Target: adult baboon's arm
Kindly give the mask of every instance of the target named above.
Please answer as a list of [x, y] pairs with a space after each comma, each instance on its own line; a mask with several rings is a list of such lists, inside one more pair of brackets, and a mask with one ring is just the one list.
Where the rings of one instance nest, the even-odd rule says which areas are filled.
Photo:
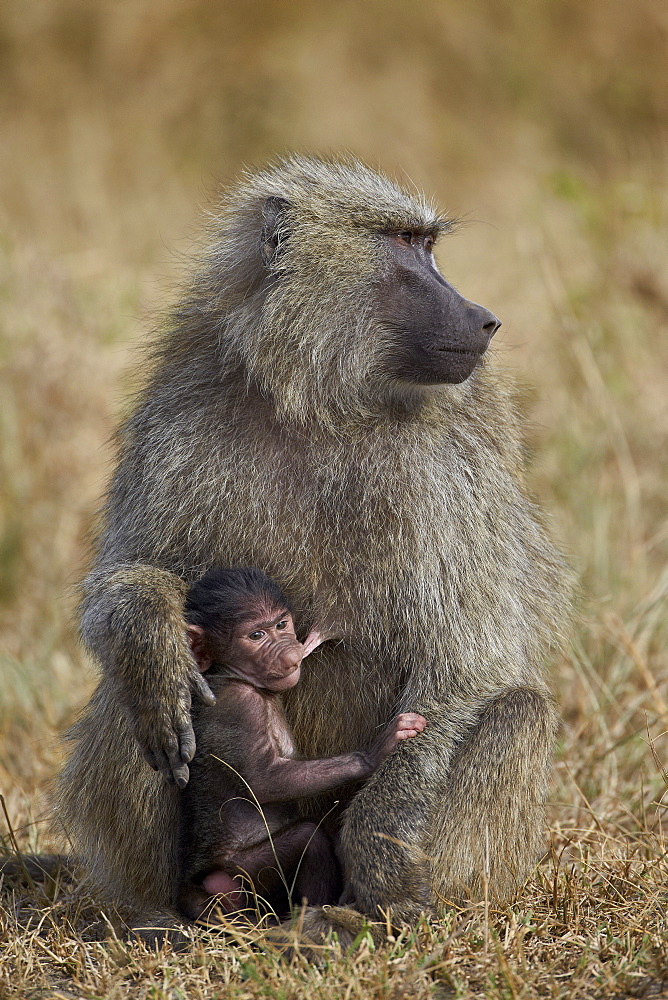
[[193, 695], [207, 704], [215, 704], [215, 697], [196, 666], [187, 643], [183, 617], [183, 606], [186, 588], [184, 582], [173, 573], [144, 564], [118, 564], [95, 569], [82, 583], [81, 632], [85, 645], [98, 660], [104, 672], [115, 681], [132, 730], [148, 763], [171, 781], [185, 786], [189, 777], [188, 763], [194, 755], [195, 741], [190, 712]]

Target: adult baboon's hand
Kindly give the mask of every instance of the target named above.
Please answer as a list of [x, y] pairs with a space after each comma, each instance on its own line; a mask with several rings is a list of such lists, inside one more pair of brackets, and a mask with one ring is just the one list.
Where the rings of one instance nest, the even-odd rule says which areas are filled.
[[134, 732], [144, 758], [154, 770], [159, 770], [168, 783], [175, 783], [180, 787], [185, 787], [189, 778], [188, 764], [194, 756], [196, 745], [190, 710], [193, 698], [207, 705], [215, 705], [215, 697], [201, 673], [193, 666], [184, 684], [169, 703], [163, 702], [156, 719], [155, 702], [144, 709], [140, 708], [135, 711]]

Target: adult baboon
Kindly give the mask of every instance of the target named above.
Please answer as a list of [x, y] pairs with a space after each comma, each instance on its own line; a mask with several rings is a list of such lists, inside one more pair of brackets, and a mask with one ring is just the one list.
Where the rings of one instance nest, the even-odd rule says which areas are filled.
[[[438, 274], [431, 245], [449, 226], [426, 202], [357, 162], [294, 157], [247, 178], [226, 197], [205, 262], [160, 339], [135, 411], [119, 432], [119, 462], [108, 493], [95, 567], [83, 585], [82, 634], [104, 673], [94, 704], [72, 735], [75, 748], [61, 780], [61, 813], [77, 850], [91, 864], [95, 880], [112, 894], [146, 907], [168, 906], [176, 868], [175, 790], [141, 758], [184, 784], [194, 747], [190, 716], [191, 695], [212, 699], [188, 649], [182, 611], [185, 587], [213, 564], [258, 567], [277, 580], [297, 610], [298, 635], [315, 628], [341, 637], [313, 652], [304, 681], [286, 696], [288, 722], [304, 757], [332, 757], [365, 745], [396, 712], [419, 711], [429, 722], [419, 740], [408, 740], [340, 809], [340, 846], [348, 905], [374, 917], [380, 906], [407, 920], [444, 900], [480, 896], [485, 878], [493, 898], [508, 896], [521, 884], [542, 843], [542, 807], [557, 718], [540, 670], [547, 650], [559, 631], [565, 604], [564, 570], [523, 487], [518, 428], [505, 382], [481, 361], [499, 321], [487, 310], [464, 299]], [[338, 794], [305, 801], [304, 814], [322, 815]]]

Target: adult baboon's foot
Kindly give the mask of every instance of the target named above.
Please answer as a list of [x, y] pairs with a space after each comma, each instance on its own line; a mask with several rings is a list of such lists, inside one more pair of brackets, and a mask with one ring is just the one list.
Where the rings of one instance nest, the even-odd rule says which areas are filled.
[[56, 879], [65, 879], [70, 882], [73, 878], [74, 860], [70, 856], [53, 854], [45, 855], [14, 854], [0, 860], [0, 877], [13, 880], [18, 879], [40, 883], [50, 882]]
[[380, 945], [386, 938], [386, 925], [382, 923], [372, 922], [362, 914], [347, 907], [337, 906], [311, 907], [297, 912], [292, 919], [283, 923], [278, 927], [269, 929], [266, 936], [267, 940], [288, 959], [299, 955], [316, 964], [323, 961], [328, 950], [336, 944], [344, 950], [348, 948], [362, 935], [369, 935], [376, 945]]
[[358, 911], [345, 906], [326, 906], [321, 908], [310, 908], [305, 911], [302, 923], [303, 931], [312, 940], [322, 943], [335, 938], [342, 948], [348, 948], [361, 933], [367, 933], [371, 935], [375, 944], [379, 944], [385, 939], [386, 933], [385, 925], [371, 921]]
[[192, 928], [173, 916], [162, 913], [143, 914], [141, 918], [136, 917], [132, 920], [132, 924], [122, 936], [129, 941], [136, 939], [140, 940], [144, 945], [153, 950], [159, 949], [168, 943], [174, 952], [184, 952], [192, 948], [193, 940]]
[[[406, 879], [406, 895], [401, 896], [393, 886], [378, 883], [374, 886], [375, 892], [365, 885], [359, 884], [355, 887], [349, 882], [339, 900], [340, 905], [367, 915], [365, 919], [398, 928], [407, 925], [415, 925], [424, 914], [434, 914], [434, 908], [430, 897], [429, 882], [426, 878], [416, 878], [410, 883]], [[409, 896], [409, 884], [412, 894]]]

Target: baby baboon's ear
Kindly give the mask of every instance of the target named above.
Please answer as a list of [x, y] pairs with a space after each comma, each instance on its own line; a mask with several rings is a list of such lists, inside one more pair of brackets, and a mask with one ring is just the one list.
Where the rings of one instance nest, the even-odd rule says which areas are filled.
[[188, 624], [186, 627], [187, 640], [199, 671], [203, 673], [211, 667], [212, 660], [206, 635], [205, 630], [199, 626]]
[[273, 196], [266, 199], [263, 209], [263, 224], [260, 241], [260, 248], [263, 261], [266, 266], [271, 266], [276, 260], [282, 242], [288, 234], [286, 216], [287, 210], [290, 206], [288, 201], [279, 197]]

